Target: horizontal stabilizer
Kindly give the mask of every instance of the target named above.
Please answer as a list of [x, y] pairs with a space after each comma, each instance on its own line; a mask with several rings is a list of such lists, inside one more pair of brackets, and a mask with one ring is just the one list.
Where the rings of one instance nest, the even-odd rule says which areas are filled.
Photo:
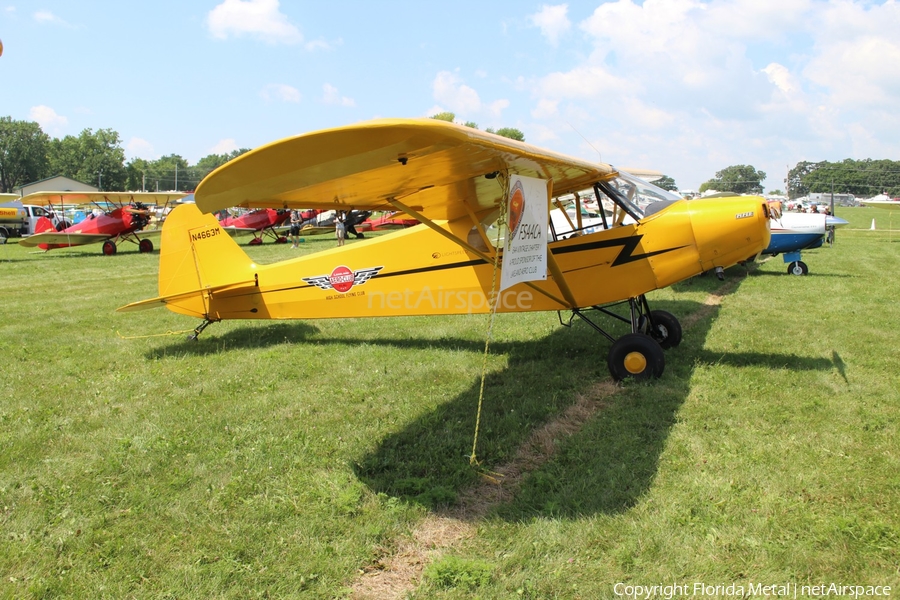
[[211, 294], [217, 291], [232, 289], [255, 287], [256, 283], [255, 279], [247, 281], [231, 283], [210, 288], [197, 289], [185, 292], [163, 296], [136, 302], [120, 307], [115, 311], [120, 312], [133, 312], [162, 307], [175, 302], [204, 294]]

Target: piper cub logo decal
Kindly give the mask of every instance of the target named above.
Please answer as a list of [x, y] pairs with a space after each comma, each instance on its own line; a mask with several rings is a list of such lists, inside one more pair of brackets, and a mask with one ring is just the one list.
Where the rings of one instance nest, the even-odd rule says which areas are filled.
[[334, 269], [330, 275], [324, 275], [301, 278], [307, 283], [318, 287], [323, 290], [328, 290], [333, 289], [340, 293], [346, 293], [355, 285], [363, 285], [385, 267], [381, 266], [352, 271], [347, 266], [339, 266]]

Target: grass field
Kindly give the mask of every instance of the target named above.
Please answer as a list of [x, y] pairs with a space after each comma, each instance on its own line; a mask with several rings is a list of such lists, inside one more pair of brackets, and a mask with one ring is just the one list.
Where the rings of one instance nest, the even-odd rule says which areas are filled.
[[[900, 595], [900, 377], [897, 352], [900, 321], [900, 216], [875, 208], [838, 209], [852, 224], [838, 232], [836, 246], [803, 253], [811, 274], [789, 277], [780, 257], [727, 271], [725, 282], [702, 276], [650, 295], [651, 303], [680, 317], [685, 329], [683, 345], [667, 352], [666, 374], [654, 383], [611, 385], [604, 360], [609, 344], [582, 324], [562, 328], [555, 313], [499, 315], [494, 325], [477, 452], [481, 467], [469, 466], [488, 317], [216, 323], [193, 343], [178, 335], [141, 337], [190, 329], [200, 322], [161, 310], [116, 315], [117, 306], [156, 295], [157, 254], [143, 255], [125, 245], [115, 257], [100, 257], [98, 245], [37, 255], [13, 243], [0, 247], [0, 598], [608, 598], [631, 586], [674, 585], [797, 585], [890, 585]], [[261, 264], [296, 254], [286, 245], [245, 248]], [[333, 239], [308, 239], [303, 251], [331, 248]]]

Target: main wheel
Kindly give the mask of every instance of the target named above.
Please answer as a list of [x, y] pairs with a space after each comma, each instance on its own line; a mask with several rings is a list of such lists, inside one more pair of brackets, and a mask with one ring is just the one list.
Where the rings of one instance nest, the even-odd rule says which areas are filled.
[[144, 253], [152, 252], [154, 247], [152, 242], [150, 239], [144, 238], [139, 241], [139, 252]]
[[682, 328], [676, 317], [667, 311], [658, 310], [650, 311], [650, 318], [653, 324], [647, 333], [665, 350], [678, 346], [682, 340]]
[[103, 255], [110, 256], [116, 254], [117, 248], [116, 244], [110, 240], [105, 240], [102, 245], [102, 251]]
[[636, 333], [631, 333], [621, 336], [612, 346], [608, 354], [608, 368], [613, 378], [618, 381], [628, 378], [643, 380], [660, 377], [663, 373], [665, 365], [664, 353], [660, 345], [648, 335]]
[[806, 264], [802, 261], [796, 261], [789, 264], [787, 271], [788, 274], [797, 275], [808, 275], [808, 268]]

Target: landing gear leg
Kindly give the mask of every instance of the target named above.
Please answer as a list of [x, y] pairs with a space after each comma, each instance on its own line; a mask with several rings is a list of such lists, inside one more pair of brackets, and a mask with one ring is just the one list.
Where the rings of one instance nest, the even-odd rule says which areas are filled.
[[617, 339], [588, 317], [585, 310], [574, 309], [568, 323], [564, 322], [560, 314], [560, 323], [568, 327], [576, 316], [613, 343], [607, 357], [607, 364], [611, 375], [617, 381], [629, 378], [640, 380], [659, 377], [663, 374], [665, 363], [663, 350], [677, 346], [682, 341], [682, 328], [677, 319], [670, 313], [660, 310], [651, 311], [644, 295], [627, 300], [631, 312], [628, 317], [613, 312], [610, 308], [624, 303], [607, 306], [594, 306], [587, 310], [596, 310], [606, 315], [627, 323], [631, 326], [631, 333], [624, 335]]
[[188, 336], [187, 341], [196, 341], [205, 328], [210, 325], [214, 321], [207, 319], [205, 319], [202, 324], [193, 330], [192, 334]]

